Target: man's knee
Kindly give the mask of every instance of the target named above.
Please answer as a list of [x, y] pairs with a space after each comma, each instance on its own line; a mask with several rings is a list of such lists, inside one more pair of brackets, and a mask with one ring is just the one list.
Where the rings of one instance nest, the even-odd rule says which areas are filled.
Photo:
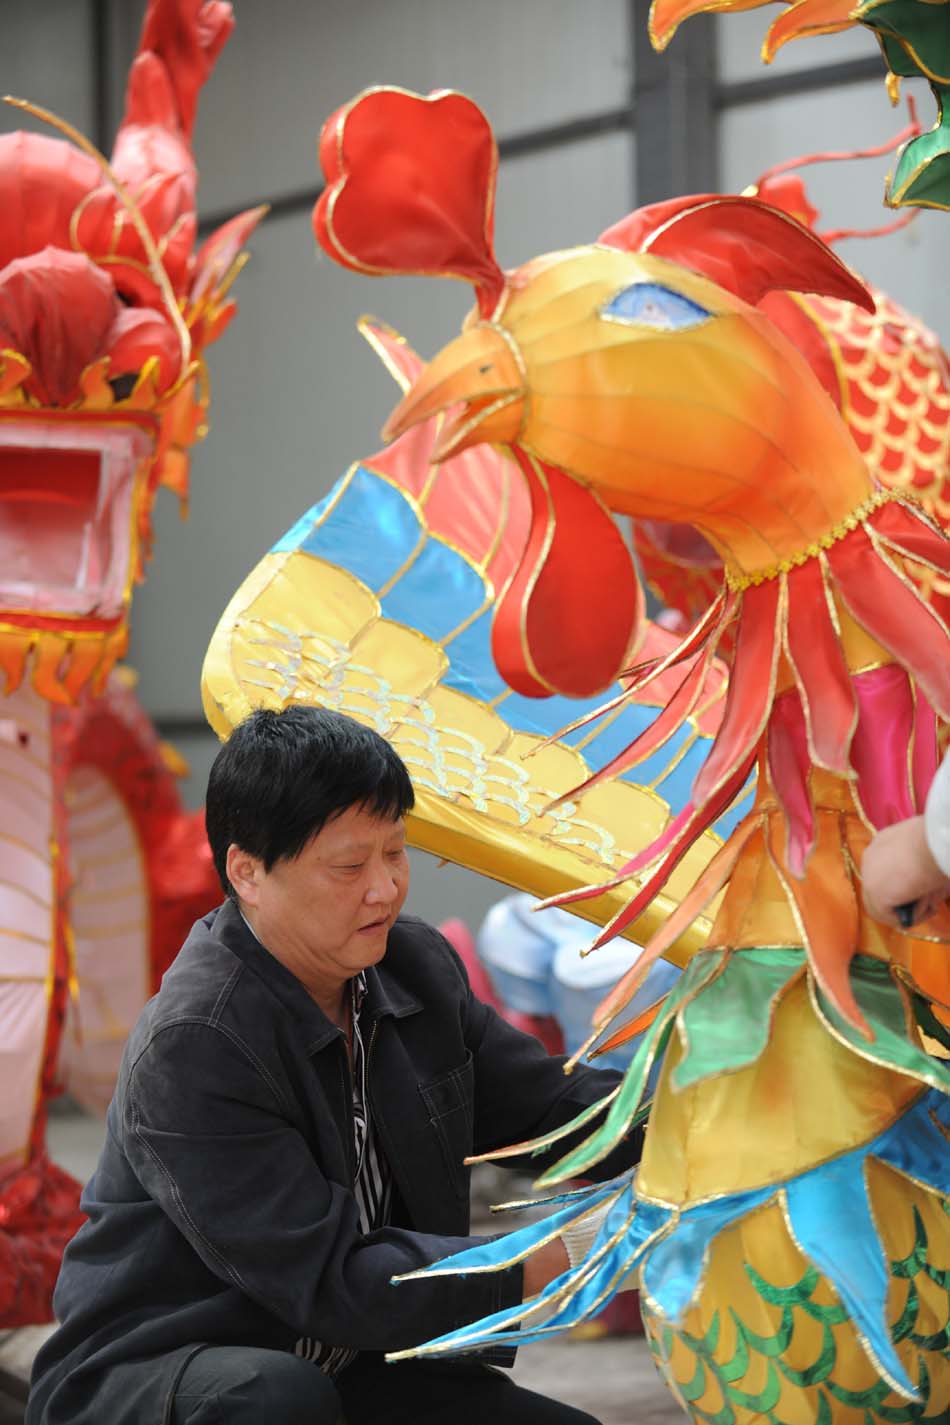
[[511, 1416], [512, 1421], [517, 1419], [519, 1425], [602, 1425], [597, 1419], [581, 1409], [526, 1389], [517, 1389], [518, 1399], [516, 1409]]
[[333, 1384], [314, 1364], [282, 1352], [249, 1348], [208, 1348], [198, 1354], [186, 1370], [176, 1394], [172, 1425], [201, 1425], [222, 1419], [230, 1425], [318, 1425], [338, 1425], [341, 1414], [340, 1398]]
[[332, 1381], [311, 1363], [279, 1352], [259, 1352], [260, 1360], [255, 1363], [256, 1379], [243, 1386], [236, 1386], [229, 1399], [243, 1405], [245, 1400], [255, 1413], [253, 1418], [260, 1425], [315, 1425], [337, 1425], [340, 1414], [340, 1400]]

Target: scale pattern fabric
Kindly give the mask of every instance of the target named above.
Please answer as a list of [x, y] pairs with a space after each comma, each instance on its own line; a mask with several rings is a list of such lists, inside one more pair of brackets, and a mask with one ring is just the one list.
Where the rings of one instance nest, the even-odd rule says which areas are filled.
[[[760, 306], [770, 292], [788, 290], [847, 300], [871, 313], [874, 298], [817, 237], [791, 217], [756, 200], [700, 194], [637, 210], [588, 247], [537, 257], [483, 292], [477, 313], [416, 379], [386, 427], [394, 438], [441, 417], [437, 461], [495, 442], [510, 447], [529, 486], [570, 482], [615, 513], [693, 524], [723, 561], [724, 587], [675, 655], [624, 678], [628, 697], [679, 665], [680, 680], [651, 726], [580, 785], [588, 793], [654, 755], [689, 717], [713, 655], [728, 630], [735, 642], [722, 719], [682, 812], [611, 881], [558, 896], [573, 907], [637, 878], [601, 939], [634, 925], [755, 768], [756, 801], [594, 1016], [598, 1049], [643, 1035], [619, 1091], [573, 1124], [586, 1139], [544, 1171], [538, 1185], [555, 1189], [554, 1216], [427, 1270], [489, 1271], [528, 1255], [570, 1221], [601, 1209], [605, 1215], [587, 1258], [532, 1301], [417, 1347], [431, 1356], [563, 1331], [597, 1310], [634, 1273], [659, 1366], [695, 1422], [942, 1420], [950, 1411], [948, 1351], [950, 1008], [946, 914], [905, 935], [867, 920], [860, 899], [860, 859], [873, 829], [919, 811], [937, 764], [939, 722], [950, 717], [950, 631], [908, 575], [912, 564], [950, 575], [950, 543], [906, 495], [876, 485], [847, 427], [806, 361]], [[349, 117], [366, 105], [397, 150], [401, 119], [386, 90], [369, 91], [327, 121], [343, 162], [318, 205], [317, 237], [332, 220], [334, 196], [353, 179], [363, 196], [360, 220], [373, 239], [373, 270], [404, 271], [408, 239], [426, 207], [420, 192], [409, 223], [387, 180], [347, 137]], [[721, 893], [709, 933], [664, 1001], [615, 1029], [652, 964]], [[559, 1193], [649, 1115], [641, 1166], [608, 1185]], [[420, 98], [411, 124], [438, 124], [438, 107]], [[560, 1135], [503, 1149], [549, 1155]], [[349, 212], [348, 251], [359, 260], [359, 224]], [[428, 177], [437, 199], [450, 193], [437, 164]], [[654, 1065], [660, 1070], [652, 1106], [643, 1097]], [[394, 229], [389, 268], [380, 235]]]

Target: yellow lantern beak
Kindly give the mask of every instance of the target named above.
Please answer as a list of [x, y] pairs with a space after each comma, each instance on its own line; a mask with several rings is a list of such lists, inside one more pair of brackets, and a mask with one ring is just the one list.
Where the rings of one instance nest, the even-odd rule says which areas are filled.
[[511, 444], [517, 440], [523, 423], [527, 388], [523, 364], [515, 343], [502, 327], [481, 322], [451, 342], [432, 360], [391, 415], [383, 431], [383, 439], [390, 442], [414, 426], [448, 411], [431, 453], [432, 462], [442, 461], [469, 447], [485, 442]]

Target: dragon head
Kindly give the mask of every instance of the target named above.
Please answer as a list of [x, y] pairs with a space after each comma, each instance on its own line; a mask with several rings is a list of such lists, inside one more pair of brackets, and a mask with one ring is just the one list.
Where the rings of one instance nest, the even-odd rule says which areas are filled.
[[229, 221], [195, 252], [197, 175], [190, 145], [198, 94], [233, 26], [231, 7], [220, 0], [150, 0], [111, 162], [66, 125], [23, 101], [11, 101], [59, 127], [65, 139], [23, 132], [0, 136], [0, 204], [10, 218], [0, 235], [0, 661], [10, 692], [29, 669], [35, 689], [54, 702], [71, 702], [87, 685], [96, 692], [126, 645], [130, 595], [149, 552], [152, 504], [161, 484], [187, 498], [189, 446], [205, 432], [208, 400], [203, 350], [221, 334], [234, 311], [227, 293], [244, 260], [240, 248], [264, 212], [256, 208]]
[[[842, 421], [803, 358], [757, 304], [771, 290], [789, 288], [844, 297], [873, 311], [873, 301], [861, 283], [817, 236], [790, 216], [755, 199], [704, 194], [641, 208], [587, 247], [547, 254], [504, 274], [494, 261], [489, 243], [496, 150], [489, 126], [477, 107], [457, 94], [418, 96], [381, 89], [368, 92], [327, 121], [322, 148], [328, 184], [314, 215], [318, 239], [337, 260], [363, 271], [437, 272], [473, 280], [478, 302], [462, 333], [435, 357], [395, 410], [384, 434], [393, 437], [442, 411], [445, 419], [433, 458], [443, 459], [483, 440], [506, 445], [548, 499], [535, 498], [535, 577], [519, 592], [528, 600], [543, 574], [543, 553], [558, 546], [550, 524], [570, 517], [572, 557], [586, 592], [583, 629], [602, 624], [618, 590], [617, 572], [578, 523], [582, 507], [695, 526], [707, 537], [734, 575], [745, 578], [788, 558], [833, 527], [870, 494], [869, 475]], [[611, 678], [623, 667], [623, 639], [616, 639]], [[565, 650], [565, 661], [579, 662], [577, 647]]]

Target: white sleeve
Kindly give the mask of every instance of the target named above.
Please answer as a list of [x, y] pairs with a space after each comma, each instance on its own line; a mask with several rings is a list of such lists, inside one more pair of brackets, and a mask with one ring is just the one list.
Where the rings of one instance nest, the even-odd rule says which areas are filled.
[[925, 826], [927, 842], [932, 855], [944, 874], [950, 876], [950, 753], [947, 754], [938, 770], [928, 794], [925, 813]]

